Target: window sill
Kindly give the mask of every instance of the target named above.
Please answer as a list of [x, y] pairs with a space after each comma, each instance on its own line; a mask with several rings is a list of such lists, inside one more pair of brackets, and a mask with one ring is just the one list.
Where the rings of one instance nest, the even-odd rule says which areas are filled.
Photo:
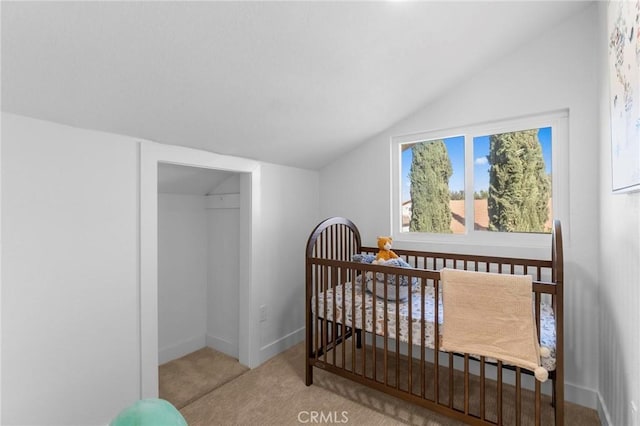
[[491, 256], [527, 258], [532, 259], [549, 259], [551, 252], [551, 234], [517, 234], [491, 233], [485, 235], [479, 233], [467, 234], [433, 234], [411, 233], [400, 233], [393, 236], [394, 247], [401, 249], [434, 251], [461, 254], [471, 254]]

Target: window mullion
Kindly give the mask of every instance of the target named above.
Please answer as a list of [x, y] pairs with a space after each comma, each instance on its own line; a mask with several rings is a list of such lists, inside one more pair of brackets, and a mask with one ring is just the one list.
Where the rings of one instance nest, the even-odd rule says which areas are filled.
[[474, 230], [474, 175], [473, 177], [474, 169], [473, 136], [465, 133], [465, 198], [465, 227], [467, 235], [471, 235]]

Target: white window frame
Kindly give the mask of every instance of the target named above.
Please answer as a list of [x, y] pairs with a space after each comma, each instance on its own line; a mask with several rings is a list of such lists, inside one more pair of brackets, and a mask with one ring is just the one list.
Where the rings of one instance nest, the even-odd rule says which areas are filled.
[[[452, 244], [502, 247], [535, 248], [549, 249], [551, 234], [477, 231], [473, 229], [474, 218], [473, 203], [468, 201], [473, 198], [474, 189], [473, 174], [473, 164], [474, 160], [473, 145], [474, 137], [538, 128], [552, 127], [552, 206], [554, 219], [561, 219], [565, 241], [568, 234], [569, 200], [569, 168], [568, 157], [569, 135], [569, 115], [567, 110], [543, 114], [459, 127], [395, 136], [391, 138], [391, 179], [392, 183], [391, 198], [391, 228], [394, 242], [412, 244], [417, 243]], [[415, 232], [402, 232], [402, 206], [401, 145], [448, 138], [455, 136], [465, 136], [465, 176], [464, 180], [465, 200], [465, 234], [450, 234]]]

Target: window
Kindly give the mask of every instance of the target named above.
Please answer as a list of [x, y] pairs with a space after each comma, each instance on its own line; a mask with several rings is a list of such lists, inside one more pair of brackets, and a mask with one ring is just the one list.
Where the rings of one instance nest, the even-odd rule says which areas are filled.
[[449, 240], [487, 242], [512, 242], [514, 238], [527, 239], [533, 243], [541, 243], [550, 234], [553, 219], [559, 217], [567, 203], [561, 198], [567, 183], [566, 172], [554, 173], [555, 168], [566, 169], [563, 165], [567, 143], [567, 113], [557, 113], [548, 115], [433, 132], [429, 132], [392, 138], [393, 176], [392, 198], [393, 202], [392, 214], [394, 238], [402, 240]]
[[464, 184], [465, 136], [457, 136], [434, 140], [428, 140], [412, 143], [399, 144], [402, 152], [401, 163], [402, 204], [403, 208], [402, 219], [402, 232], [465, 233]]

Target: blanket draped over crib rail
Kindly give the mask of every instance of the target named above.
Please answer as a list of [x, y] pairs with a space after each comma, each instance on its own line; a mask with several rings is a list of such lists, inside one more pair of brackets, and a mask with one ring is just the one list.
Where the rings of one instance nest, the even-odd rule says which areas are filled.
[[540, 351], [532, 303], [532, 277], [528, 275], [515, 275], [459, 270], [445, 268], [440, 271], [443, 287], [444, 321], [441, 350], [479, 355], [502, 360], [512, 365], [518, 366], [534, 371], [539, 381], [547, 381], [547, 371], [540, 366]]

